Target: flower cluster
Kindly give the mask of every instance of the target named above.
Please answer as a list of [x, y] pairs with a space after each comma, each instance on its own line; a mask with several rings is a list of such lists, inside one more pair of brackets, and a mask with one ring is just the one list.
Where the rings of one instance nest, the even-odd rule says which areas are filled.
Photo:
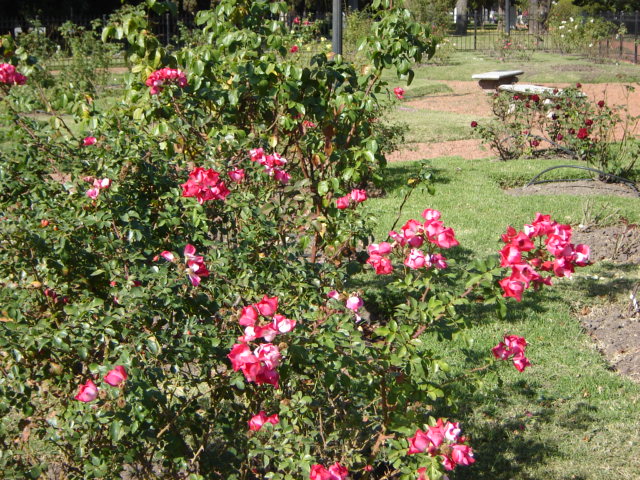
[[182, 88], [184, 88], [187, 84], [187, 79], [185, 74], [180, 69], [163, 68], [152, 73], [146, 80], [146, 84], [150, 89], [150, 94], [155, 95], [161, 92], [163, 88], [161, 87], [166, 83], [171, 83], [176, 84]]
[[[193, 286], [198, 286], [201, 282], [201, 278], [209, 276], [209, 272], [204, 262], [204, 258], [201, 256], [195, 255], [196, 251], [195, 247], [191, 244], [187, 244], [184, 249], [184, 254], [187, 274]], [[160, 254], [166, 261], [174, 262], [176, 258], [172, 252], [164, 251]]]
[[111, 180], [108, 178], [98, 179], [94, 179], [91, 177], [86, 177], [85, 180], [93, 182], [93, 187], [85, 192], [86, 196], [92, 199], [96, 199], [99, 195], [100, 191], [104, 189], [108, 189], [111, 185]]
[[358, 204], [363, 202], [367, 199], [367, 195], [365, 190], [359, 189], [354, 189], [347, 195], [340, 197], [336, 199], [336, 207], [342, 210], [348, 208], [349, 206]]
[[466, 444], [466, 438], [461, 435], [461, 431], [458, 422], [448, 422], [444, 423], [442, 419], [438, 419], [436, 425], [428, 427], [427, 431], [417, 430], [414, 436], [408, 439], [409, 443], [409, 447], [408, 454], [427, 453], [433, 457], [439, 456], [445, 470], [451, 471], [458, 465], [467, 466], [475, 462], [472, 448]]
[[349, 473], [346, 467], [339, 464], [341, 463], [336, 462], [327, 469], [322, 464], [316, 464], [311, 467], [309, 479], [311, 480], [344, 480], [348, 478]]
[[405, 91], [403, 88], [399, 87], [395, 87], [393, 91], [396, 97], [401, 100], [402, 98], [403, 100], [404, 96]]
[[[77, 395], [74, 398], [79, 401], [87, 403], [96, 399], [98, 394], [98, 388], [92, 380], [88, 380], [86, 383], [79, 386]], [[117, 366], [108, 372], [103, 379], [109, 385], [116, 387], [120, 386], [128, 377], [126, 370], [123, 366]]]
[[[276, 313], [278, 306], [278, 298], [264, 296], [261, 301], [243, 308], [240, 315], [239, 324], [245, 327], [244, 334], [238, 338], [238, 343], [234, 345], [228, 357], [231, 361], [234, 372], [241, 369], [247, 381], [259, 384], [267, 383], [279, 388], [279, 374], [275, 369], [279, 365], [281, 354], [277, 346], [270, 343], [262, 343], [252, 351], [248, 343], [261, 338], [267, 342], [271, 342], [279, 334], [283, 334], [292, 331], [296, 324], [295, 320], [288, 319], [282, 315]], [[263, 325], [258, 325], [259, 316], [267, 317], [270, 321]]]
[[201, 204], [209, 200], [224, 200], [230, 193], [224, 182], [220, 178], [220, 174], [216, 171], [212, 169], [205, 169], [201, 167], [196, 167], [189, 175], [188, 181], [182, 184], [182, 197], [196, 197], [197, 201]]
[[430, 268], [443, 269], [447, 268], [446, 258], [441, 253], [426, 253], [419, 249], [426, 241], [439, 248], [447, 249], [459, 245], [452, 228], [446, 227], [440, 219], [440, 212], [432, 209], [425, 209], [422, 214], [424, 222], [412, 219], [406, 222], [400, 233], [393, 231], [389, 232], [389, 236], [394, 240], [393, 244], [382, 242], [378, 244], [373, 244], [368, 247], [369, 257], [367, 263], [373, 266], [377, 274], [390, 274], [394, 270], [388, 255], [397, 247], [405, 253], [404, 265], [412, 269]]
[[250, 159], [255, 162], [259, 163], [265, 167], [265, 171], [271, 176], [275, 178], [283, 184], [287, 184], [290, 179], [290, 175], [280, 167], [282, 167], [288, 162], [276, 152], [266, 155], [263, 148], [250, 149]]
[[275, 425], [279, 423], [279, 418], [278, 414], [274, 414], [269, 416], [268, 417], [264, 411], [260, 411], [257, 415], [253, 416], [248, 422], [249, 430], [254, 431], [259, 431], [265, 423], [269, 423]]
[[492, 348], [492, 353], [496, 359], [506, 360], [511, 358], [516, 369], [520, 372], [524, 371], [525, 368], [531, 365], [529, 361], [525, 356], [525, 351], [527, 344], [526, 340], [522, 337], [514, 335], [508, 335], [504, 337], [504, 342], [501, 342], [496, 346]]
[[23, 75], [17, 72], [14, 65], [3, 63], [0, 66], [0, 83], [11, 85], [25, 85], [27, 78]]
[[[524, 231], [517, 232], [513, 227], [508, 227], [507, 232], [501, 237], [506, 246], [500, 251], [501, 267], [511, 267], [511, 275], [499, 282], [504, 292], [503, 297], [512, 297], [521, 302], [523, 291], [532, 285], [537, 289], [544, 284], [551, 285], [551, 275], [543, 276], [538, 272], [551, 272], [558, 277], [570, 277], [576, 266], [585, 266], [589, 264], [590, 249], [587, 245], [570, 243], [572, 232], [571, 226], [560, 224], [551, 220], [549, 215], [543, 215], [538, 212], [532, 224], [524, 226]], [[537, 239], [539, 244], [537, 248], [533, 242]]]

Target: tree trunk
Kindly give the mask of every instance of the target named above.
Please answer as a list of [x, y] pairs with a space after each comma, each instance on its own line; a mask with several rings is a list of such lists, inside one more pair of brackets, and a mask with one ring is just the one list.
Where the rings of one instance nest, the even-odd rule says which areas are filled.
[[468, 19], [468, 0], [456, 0], [456, 35], [467, 35]]
[[529, 0], [528, 17], [528, 24], [530, 33], [540, 33], [540, 25], [539, 4], [539, 0]]

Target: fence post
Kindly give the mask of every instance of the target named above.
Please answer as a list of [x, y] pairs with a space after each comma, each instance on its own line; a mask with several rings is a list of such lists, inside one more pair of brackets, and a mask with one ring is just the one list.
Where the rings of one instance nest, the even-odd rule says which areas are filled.
[[623, 40], [624, 36], [625, 35], [621, 34], [619, 36], [619, 55], [622, 60], [623, 57]]
[[333, 0], [332, 9], [332, 50], [334, 54], [338, 55], [342, 55], [342, 38], [343, 34], [342, 13], [342, 4], [340, 0]]
[[511, 14], [510, 10], [511, 6], [511, 4], [510, 6], [511, 0], [505, 0], [505, 33], [506, 35], [510, 35], [510, 18]]
[[169, 46], [170, 36], [170, 23], [169, 25], [170, 19], [170, 14], [167, 12], [165, 15], [165, 33], [166, 37], [165, 42], [167, 47]]
[[477, 31], [478, 15], [478, 11], [476, 10], [474, 10], [474, 52], [477, 48]]

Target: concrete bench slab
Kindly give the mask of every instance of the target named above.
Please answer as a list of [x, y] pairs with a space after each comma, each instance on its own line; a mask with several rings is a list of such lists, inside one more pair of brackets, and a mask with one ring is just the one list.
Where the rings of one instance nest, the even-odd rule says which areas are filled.
[[477, 74], [472, 75], [472, 79], [483, 80], [500, 80], [511, 77], [521, 75], [524, 73], [522, 70], [500, 70], [498, 71], [494, 71]]
[[[559, 97], [563, 95], [563, 90], [558, 88], [548, 87], [537, 85], [518, 84], [520, 85], [501, 85], [496, 88], [501, 91], [506, 91], [514, 93], [531, 94], [544, 94], [548, 96], [554, 96]], [[587, 96], [582, 92], [578, 92], [576, 96], [583, 97]]]
[[498, 90], [511, 92], [516, 93], [543, 94], [558, 95], [562, 93], [562, 90], [550, 87], [535, 85], [520, 84], [518, 85], [499, 85]]
[[501, 85], [512, 84], [518, 82], [518, 76], [524, 73], [522, 70], [497, 70], [499, 71], [494, 71], [476, 74], [472, 75], [472, 78], [478, 80], [479, 86], [487, 92], [493, 91]]

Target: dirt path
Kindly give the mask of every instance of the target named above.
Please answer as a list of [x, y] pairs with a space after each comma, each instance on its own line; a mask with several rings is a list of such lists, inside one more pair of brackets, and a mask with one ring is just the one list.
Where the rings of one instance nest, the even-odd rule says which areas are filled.
[[[403, 107], [410, 107], [414, 109], [477, 115], [478, 118], [491, 116], [490, 101], [475, 81], [442, 81], [454, 91], [448, 93], [431, 95], [415, 100], [404, 102]], [[410, 145], [406, 148], [393, 153], [387, 157], [390, 162], [430, 159], [445, 156], [460, 156], [466, 159], [476, 159], [496, 156], [489, 148], [482, 147], [481, 141], [476, 139], [470, 139], [433, 143], [418, 143]], [[604, 100], [609, 106], [626, 105], [631, 116], [640, 116], [640, 87], [635, 91], [631, 91], [623, 84], [583, 84], [582, 89], [593, 102]], [[559, 83], [557, 84], [539, 84], [545, 86], [564, 88], [574, 85]], [[636, 123], [633, 133], [640, 136], [640, 124]]]

